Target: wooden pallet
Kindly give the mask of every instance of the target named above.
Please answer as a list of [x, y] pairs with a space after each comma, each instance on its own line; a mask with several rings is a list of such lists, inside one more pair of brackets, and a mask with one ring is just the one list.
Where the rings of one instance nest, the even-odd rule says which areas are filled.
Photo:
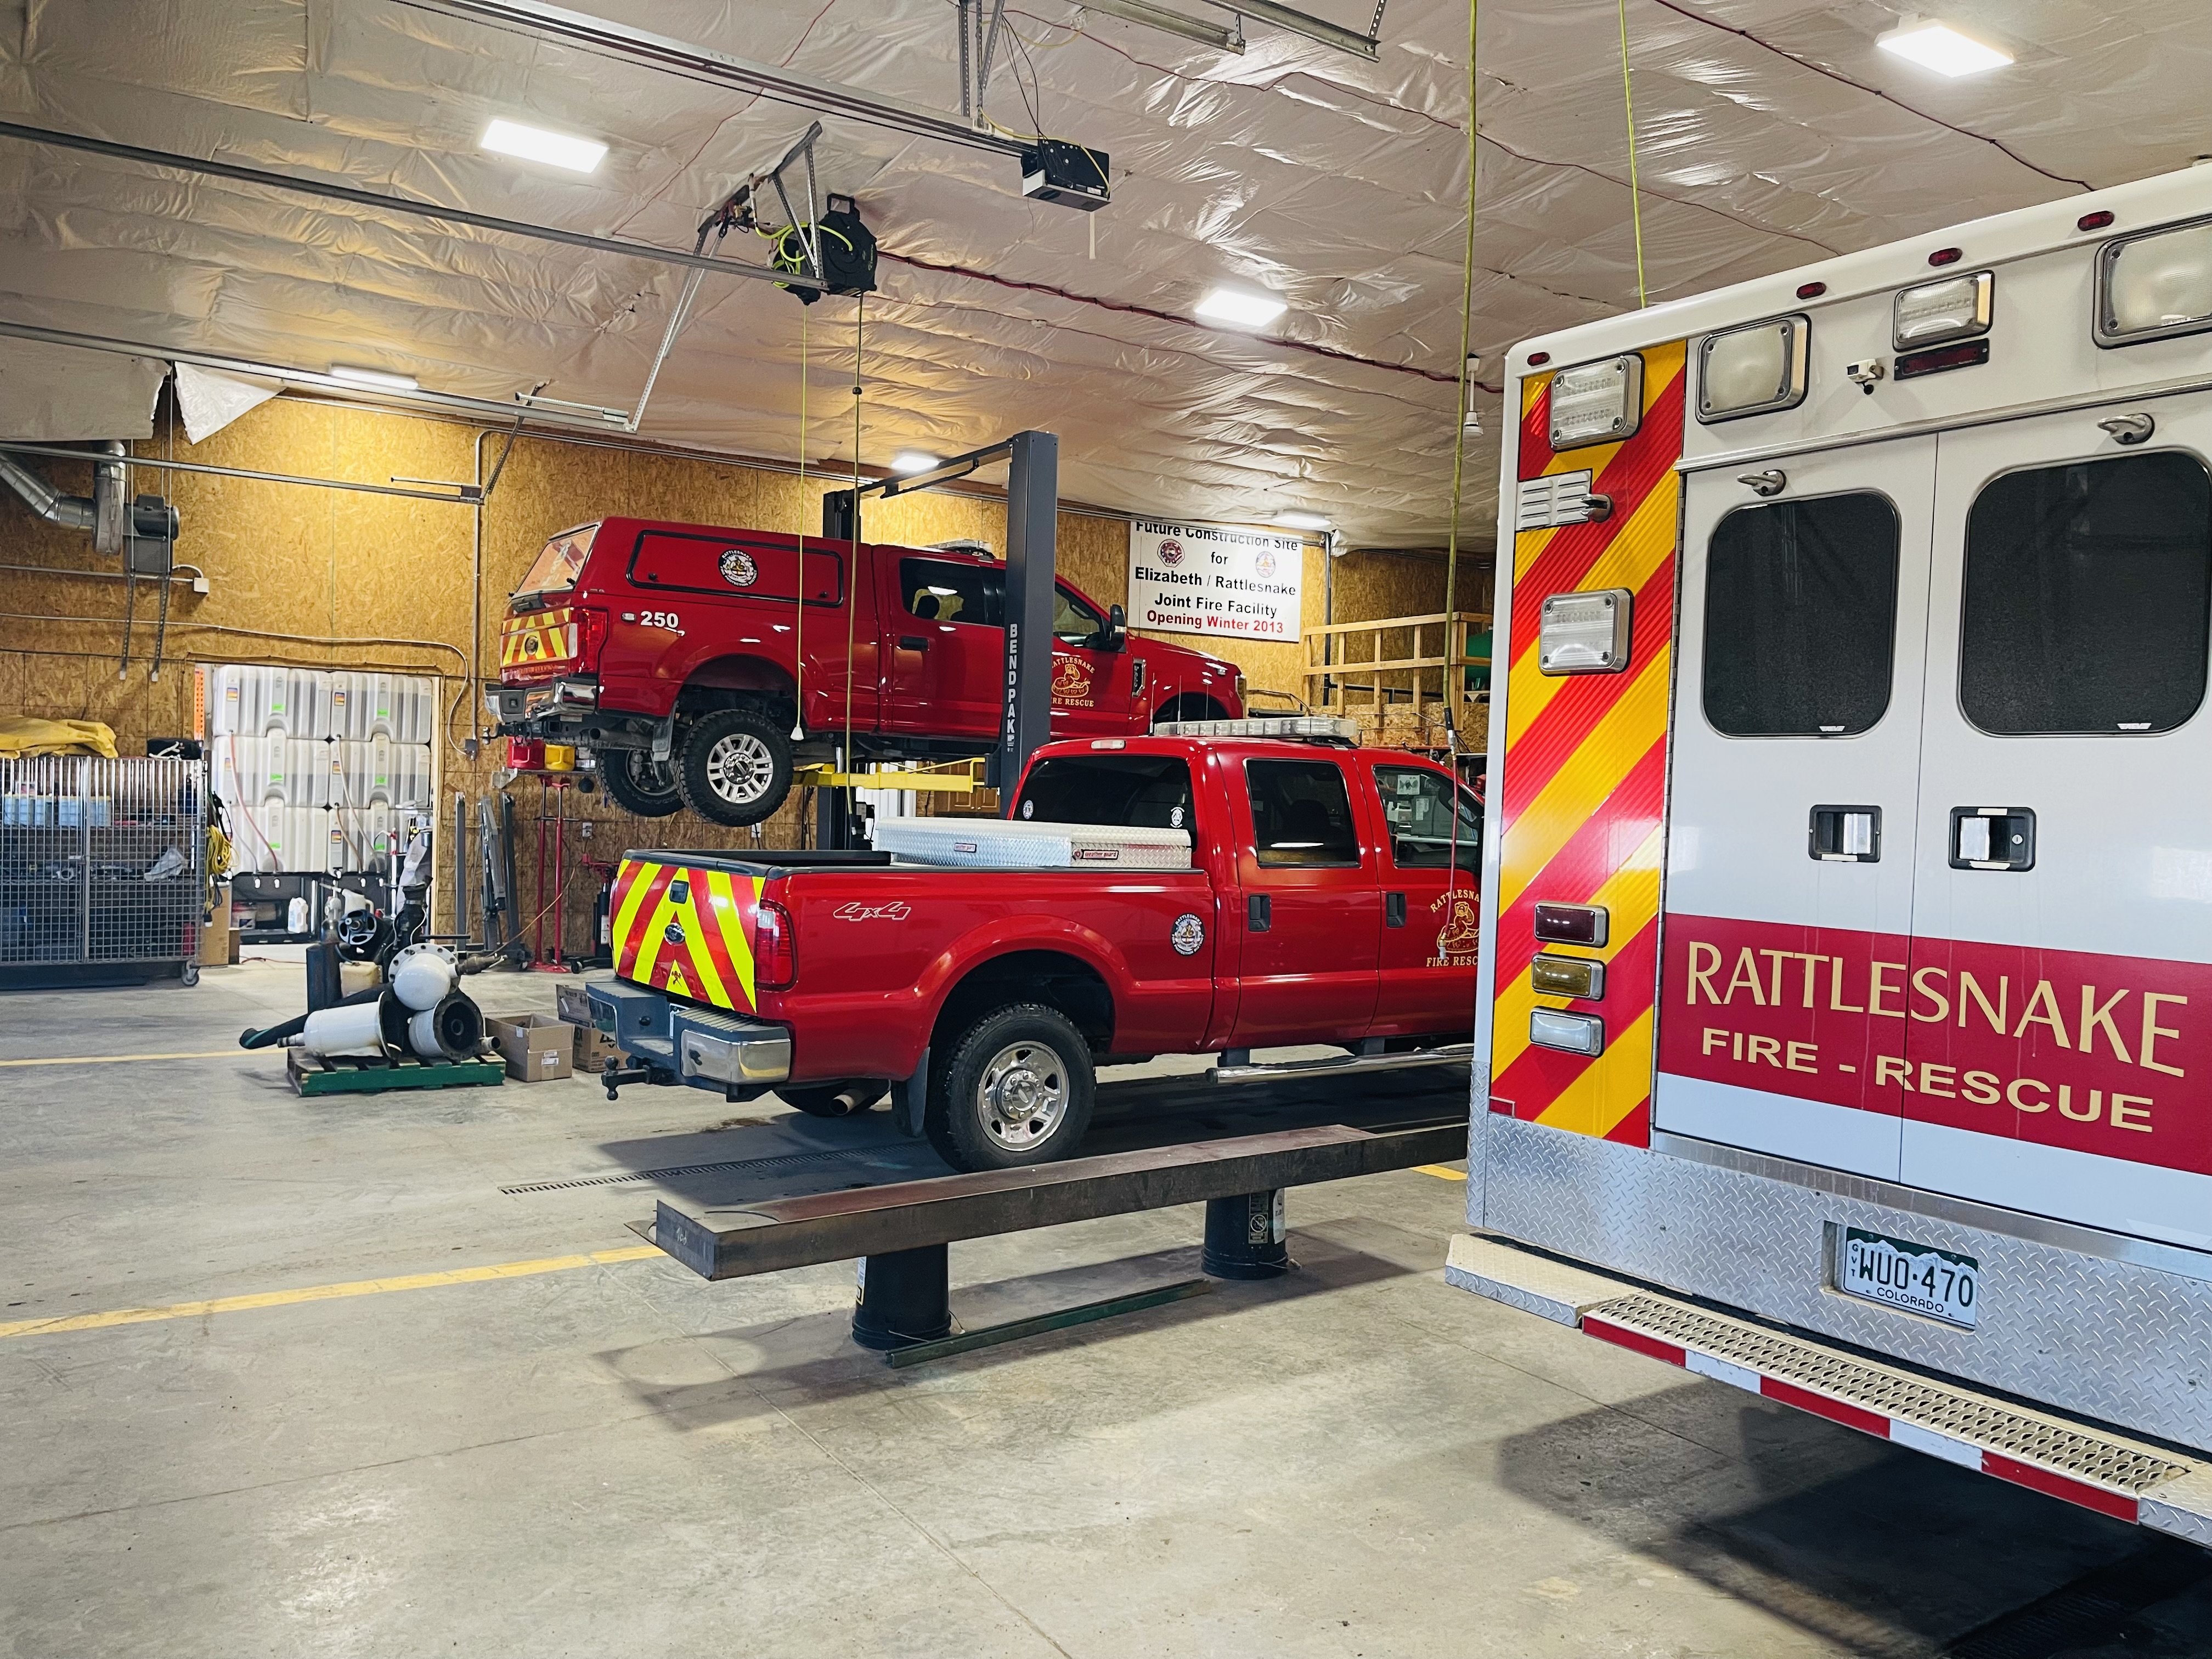
[[497, 1058], [434, 1063], [411, 1058], [391, 1060], [363, 1056], [319, 1056], [295, 1048], [288, 1051], [287, 1069], [290, 1085], [301, 1096], [475, 1086], [501, 1085], [507, 1074], [504, 1060]]

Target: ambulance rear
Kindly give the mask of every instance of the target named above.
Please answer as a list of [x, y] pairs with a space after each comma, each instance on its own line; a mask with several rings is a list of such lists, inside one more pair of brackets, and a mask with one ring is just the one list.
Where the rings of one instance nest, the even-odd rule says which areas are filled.
[[2212, 172], [2197, 169], [1998, 216], [1530, 341], [1509, 356], [1498, 625], [1510, 653], [1491, 744], [1468, 1220], [1449, 1269], [1453, 1282], [1692, 1370], [2123, 1518], [2212, 1544]]

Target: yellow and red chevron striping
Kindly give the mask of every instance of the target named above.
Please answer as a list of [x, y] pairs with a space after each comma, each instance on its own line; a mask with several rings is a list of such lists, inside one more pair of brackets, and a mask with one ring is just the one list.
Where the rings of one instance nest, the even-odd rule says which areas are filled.
[[[1675, 469], [1683, 442], [1685, 345], [1677, 343], [1644, 352], [1644, 410], [1638, 430], [1624, 442], [1555, 453], [1548, 446], [1549, 375], [1524, 382], [1519, 474], [1523, 479], [1588, 468], [1613, 510], [1605, 521], [1519, 532], [1516, 537], [1506, 698], [1506, 744], [1498, 793], [1502, 823], [1492, 1066], [1492, 1109], [1562, 1128], [1641, 1145], [1648, 1139], [1668, 708], [1680, 491]], [[1553, 593], [1624, 587], [1632, 594], [1630, 666], [1618, 674], [1546, 678], [1536, 665], [1542, 601]], [[1536, 994], [1528, 976], [1538, 901], [1602, 904], [1609, 914], [1606, 996], [1594, 1005]], [[1530, 1012], [1548, 1006], [1601, 1013], [1607, 1030], [1604, 1053], [1590, 1058], [1534, 1046], [1528, 1038]]]
[[756, 1011], [757, 983], [752, 944], [763, 879], [716, 869], [630, 858], [619, 867], [611, 898], [611, 934], [617, 976], [741, 1014]]
[[575, 656], [574, 636], [574, 611], [563, 608], [507, 617], [501, 624], [501, 661], [502, 667], [568, 660]]

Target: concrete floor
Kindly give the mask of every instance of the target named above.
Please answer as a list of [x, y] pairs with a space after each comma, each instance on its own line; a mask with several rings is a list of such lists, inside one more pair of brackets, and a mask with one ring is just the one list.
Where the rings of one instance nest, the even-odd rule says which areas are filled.
[[[23, 1322], [629, 1249], [657, 1190], [717, 1200], [936, 1171], [883, 1114], [835, 1124], [675, 1090], [633, 1090], [611, 1105], [587, 1082], [303, 1101], [283, 1086], [281, 1059], [226, 1048], [239, 1030], [297, 1007], [298, 967], [248, 964], [181, 988], [0, 998], [0, 1060], [106, 1052], [209, 1057], [0, 1068], [0, 1649], [17, 1656], [1596, 1656], [2057, 1655], [2171, 1658], [2212, 1652], [2212, 1596], [2192, 1555], [2145, 1608], [2066, 1626], [2063, 1612], [1958, 1639], [2076, 1581], [2141, 1566], [2143, 1534], [1865, 1438], [1447, 1288], [1438, 1269], [1464, 1188], [1414, 1170], [1291, 1194], [1295, 1275], [898, 1373], [849, 1345], [850, 1264], [711, 1286], [659, 1256], [63, 1331], [23, 1331]], [[1195, 1274], [1198, 1215], [1185, 1210], [954, 1247], [955, 1312], [971, 1326]], [[824, 1152], [794, 1164], [507, 1194], [501, 1187]], [[551, 1008], [550, 979], [476, 981], [488, 1009]]]

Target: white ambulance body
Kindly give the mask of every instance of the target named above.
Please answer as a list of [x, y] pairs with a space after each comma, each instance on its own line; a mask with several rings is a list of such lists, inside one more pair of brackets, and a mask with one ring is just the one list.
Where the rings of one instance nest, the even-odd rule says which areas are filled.
[[1534, 340], [1508, 359], [1498, 636], [1510, 642], [1492, 732], [1468, 1237], [1454, 1243], [1453, 1281], [1668, 1360], [2075, 1501], [2212, 1545], [2212, 167], [2055, 202]]

